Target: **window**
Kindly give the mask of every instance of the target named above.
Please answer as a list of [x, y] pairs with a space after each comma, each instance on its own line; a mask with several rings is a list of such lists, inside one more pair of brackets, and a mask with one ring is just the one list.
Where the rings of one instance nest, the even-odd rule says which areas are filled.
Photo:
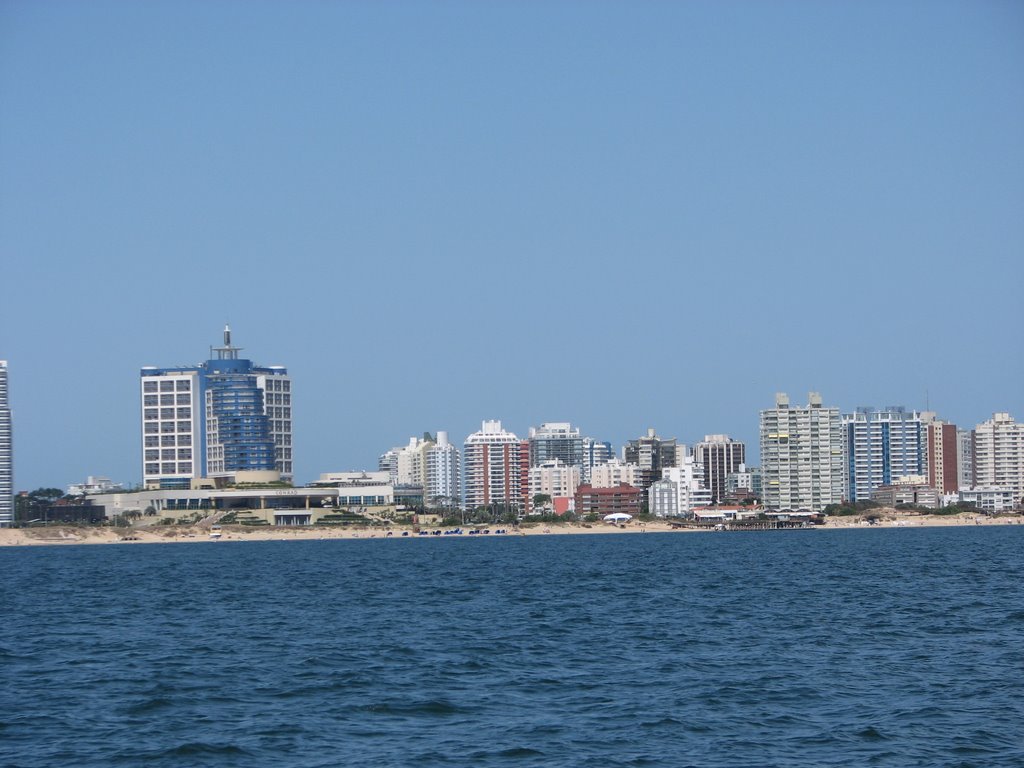
[[157, 392], [157, 388], [158, 386], [156, 381], [143, 381], [143, 391], [148, 393], [151, 392]]
[[155, 463], [147, 463], [145, 466], [145, 473], [148, 475], [153, 475], [159, 473], [159, 465]]
[[152, 461], [159, 460], [159, 450], [154, 449], [152, 450], [145, 450], [145, 459], [148, 461]]
[[161, 466], [161, 470], [162, 474], [169, 475], [174, 474], [176, 469], [174, 462], [168, 463], [164, 462]]
[[175, 397], [173, 394], [162, 394], [160, 397], [160, 405], [173, 405]]
[[152, 422], [144, 425], [144, 434], [151, 434], [159, 432], [159, 426], [156, 422]]
[[155, 436], [146, 436], [144, 439], [144, 445], [147, 447], [155, 447], [159, 445], [159, 438]]
[[165, 435], [161, 437], [161, 446], [175, 446], [175, 439], [174, 435]]
[[164, 460], [171, 460], [175, 459], [175, 449], [163, 449], [161, 453], [161, 458]]
[[180, 435], [178, 438], [178, 444], [184, 446], [191, 446], [192, 442], [190, 433], [185, 435]]
[[174, 422], [162, 422], [160, 425], [160, 431], [163, 433], [169, 433], [174, 432]]
[[161, 419], [174, 419], [174, 408], [160, 408], [160, 415]]
[[186, 407], [185, 408], [179, 407], [176, 414], [178, 419], [189, 419], [191, 416], [191, 409]]
[[154, 406], [158, 405], [158, 395], [145, 395], [144, 398], [144, 406]]
[[156, 420], [158, 412], [156, 408], [146, 408], [144, 411], [144, 416], [145, 420]]
[[176, 388], [178, 392], [189, 392], [191, 388], [190, 386], [191, 382], [187, 380], [178, 380], [176, 383]]
[[178, 474], [191, 474], [191, 463], [178, 463]]
[[177, 424], [177, 431], [180, 433], [191, 433], [191, 422], [185, 421], [178, 421]]
[[183, 394], [178, 394], [176, 397], [176, 401], [177, 405], [191, 405], [191, 396], [186, 393]]
[[185, 448], [183, 449], [179, 448], [177, 452], [177, 457], [179, 461], [184, 460], [192, 460], [192, 453], [191, 448]]
[[165, 381], [160, 381], [160, 392], [173, 392], [174, 388], [174, 382], [169, 380]]

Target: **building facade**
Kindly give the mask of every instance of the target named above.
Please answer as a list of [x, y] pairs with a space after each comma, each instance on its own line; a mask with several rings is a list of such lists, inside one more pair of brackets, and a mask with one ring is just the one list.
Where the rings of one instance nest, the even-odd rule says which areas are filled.
[[496, 506], [518, 509], [522, 507], [523, 495], [523, 473], [529, 469], [522, 467], [522, 458], [527, 446], [515, 434], [502, 429], [500, 420], [487, 420], [482, 423], [481, 430], [468, 436], [463, 444], [464, 505], [467, 509], [473, 510], [479, 507]]
[[13, 431], [11, 411], [9, 403], [9, 391], [8, 364], [6, 360], [0, 360], [0, 527], [9, 527], [14, 521], [13, 449]]
[[927, 485], [935, 489], [941, 494], [955, 494], [959, 488], [959, 449], [958, 430], [956, 426], [937, 419], [933, 413], [925, 412], [921, 414], [923, 436], [922, 450], [924, 455], [924, 473], [927, 479]]
[[566, 466], [582, 466], [584, 461], [584, 440], [578, 428], [573, 427], [570, 423], [561, 422], [555, 423], [543, 423], [539, 428], [531, 427], [528, 433], [529, 467], [535, 467], [556, 459]]
[[532, 498], [540, 494], [548, 495], [551, 499], [573, 497], [581, 482], [581, 471], [578, 465], [567, 465], [558, 459], [552, 459], [529, 469], [529, 481], [528, 496], [532, 504]]
[[141, 394], [143, 482], [149, 488], [188, 488], [194, 479], [226, 477], [245, 471], [278, 471], [283, 481], [289, 481], [293, 478], [291, 380], [282, 366], [261, 367], [239, 357], [240, 349], [231, 345], [231, 329], [224, 329], [224, 346], [211, 349], [211, 358], [201, 365], [172, 368], [145, 367], [141, 371]]
[[870, 500], [873, 489], [893, 483], [897, 477], [922, 474], [924, 470], [924, 448], [921, 413], [908, 410], [900, 406], [891, 406], [883, 410], [866, 407], [858, 408], [855, 413], [843, 415], [842, 419], [846, 465], [846, 497], [849, 501]]
[[786, 393], [777, 394], [774, 408], [760, 411], [761, 472], [765, 507], [770, 510], [795, 510], [806, 509], [816, 513], [823, 511], [825, 506], [842, 502], [844, 485], [842, 424], [838, 408], [822, 406], [821, 394], [811, 392], [807, 406], [793, 408]]
[[675, 466], [677, 462], [677, 442], [675, 438], [669, 438], [665, 439], [658, 437], [654, 429], [649, 427], [645, 436], [632, 440], [625, 446], [623, 459], [627, 463], [635, 464], [639, 467], [638, 487], [645, 491], [654, 482], [661, 478], [663, 468]]
[[1012, 493], [1015, 504], [1019, 504], [1024, 494], [1024, 423], [1018, 423], [1008, 412], [993, 413], [993, 418], [975, 426], [973, 443], [974, 463], [974, 487], [1007, 489]]
[[595, 488], [587, 484], [582, 484], [577, 490], [575, 498], [575, 505], [576, 513], [583, 518], [592, 514], [602, 519], [605, 515], [624, 513], [634, 517], [642, 511], [642, 502], [644, 491], [636, 487], [625, 484], [621, 484], [612, 488]]
[[664, 468], [662, 479], [651, 485], [648, 496], [649, 510], [656, 517], [692, 516], [694, 509], [709, 506], [713, 503], [712, 491], [703, 485], [704, 470], [694, 457], [687, 457], [676, 467]]
[[706, 435], [702, 441], [693, 446], [693, 457], [703, 468], [702, 486], [709, 490], [715, 503], [725, 499], [727, 488], [727, 479], [729, 475], [738, 471], [745, 462], [745, 443], [731, 439], [728, 435]]
[[636, 464], [626, 463], [617, 459], [613, 459], [600, 465], [591, 468], [589, 484], [596, 488], [614, 487], [623, 483], [638, 487], [640, 486], [640, 469]]
[[429, 507], [436, 506], [445, 506], [458, 507], [461, 503], [461, 475], [460, 452], [450, 441], [447, 431], [438, 431], [434, 442], [426, 453], [426, 466], [424, 496], [424, 504]]

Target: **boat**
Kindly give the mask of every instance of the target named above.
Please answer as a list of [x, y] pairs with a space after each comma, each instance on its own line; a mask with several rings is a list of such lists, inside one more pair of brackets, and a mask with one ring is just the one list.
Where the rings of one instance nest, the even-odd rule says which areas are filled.
[[210, 539], [216, 540], [221, 538], [222, 534], [221, 526], [217, 525], [212, 525], [209, 535]]

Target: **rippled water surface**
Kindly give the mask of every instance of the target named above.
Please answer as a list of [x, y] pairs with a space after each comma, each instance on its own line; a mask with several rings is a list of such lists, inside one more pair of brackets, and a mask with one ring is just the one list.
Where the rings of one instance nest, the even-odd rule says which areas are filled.
[[1024, 766], [1024, 526], [981, 528], [332, 541], [8, 548], [0, 550], [0, 766], [51, 766]]

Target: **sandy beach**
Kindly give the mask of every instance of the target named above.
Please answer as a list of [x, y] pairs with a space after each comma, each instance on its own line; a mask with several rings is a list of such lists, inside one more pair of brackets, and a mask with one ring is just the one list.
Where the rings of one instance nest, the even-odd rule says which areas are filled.
[[[16, 528], [0, 529], [0, 546], [13, 546], [172, 543], [207, 542], [212, 544], [235, 541], [287, 541], [294, 540], [447, 538], [442, 534], [452, 528], [422, 528], [429, 533], [440, 530], [442, 535], [422, 536], [407, 526], [338, 528], [302, 527], [261, 527], [223, 526], [219, 538], [212, 538], [209, 527], [153, 526], [126, 529], [99, 527], [54, 526], [43, 528]], [[461, 536], [467, 538], [503, 536], [597, 535], [659, 533], [705, 533], [714, 530], [709, 528], [678, 528], [665, 521], [647, 522], [632, 521], [622, 528], [608, 524], [533, 524], [516, 528], [505, 526], [492, 526], [485, 528], [491, 533], [468, 534], [472, 526], [463, 527]], [[945, 515], [917, 515], [888, 512], [881, 521], [871, 526], [863, 517], [832, 517], [822, 526], [814, 526], [815, 530], [854, 528], [882, 528], [1014, 525], [1023, 523], [1019, 515], [990, 516], [975, 514]], [[507, 532], [502, 534], [494, 534], [496, 528]]]

